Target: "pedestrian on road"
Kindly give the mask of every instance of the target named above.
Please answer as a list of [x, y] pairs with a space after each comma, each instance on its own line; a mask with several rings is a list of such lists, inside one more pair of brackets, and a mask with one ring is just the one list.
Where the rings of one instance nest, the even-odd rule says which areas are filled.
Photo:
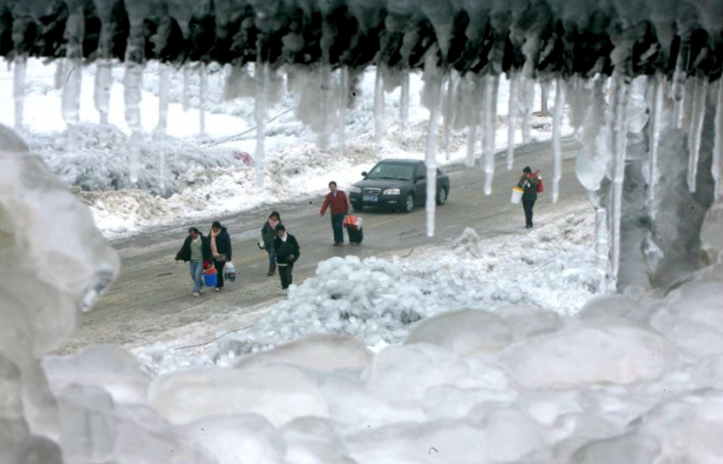
[[189, 262], [191, 277], [193, 281], [192, 293], [194, 297], [200, 296], [202, 285], [203, 270], [211, 265], [212, 255], [211, 248], [208, 240], [200, 233], [199, 229], [195, 227], [191, 227], [188, 231], [188, 236], [185, 240], [183, 245], [175, 257], [176, 261], [180, 261]]
[[273, 276], [276, 269], [276, 256], [274, 246], [274, 241], [276, 237], [276, 227], [281, 224], [280, 215], [277, 211], [273, 211], [265, 222], [261, 230], [261, 233], [263, 248], [267, 251], [269, 260], [269, 268], [266, 276]]
[[213, 264], [217, 272], [217, 284], [214, 290], [219, 293], [224, 287], [224, 267], [227, 261], [231, 261], [232, 257], [232, 250], [230, 236], [226, 227], [222, 226], [219, 221], [214, 221], [210, 232], [208, 238], [210, 244], [213, 260]]
[[326, 195], [325, 199], [320, 211], [320, 216], [323, 216], [329, 207], [331, 211], [331, 220], [334, 237], [334, 246], [343, 246], [344, 241], [343, 224], [344, 219], [349, 210], [349, 202], [345, 192], [337, 189], [337, 185], [335, 181], [331, 181], [329, 184], [330, 193]]
[[530, 167], [526, 166], [523, 170], [523, 174], [518, 183], [518, 187], [523, 189], [522, 204], [524, 209], [526, 224], [526, 228], [533, 228], [533, 211], [534, 205], [537, 199], [538, 175], [539, 171], [532, 172]]
[[292, 275], [294, 263], [297, 261], [300, 255], [300, 248], [298, 242], [294, 236], [286, 232], [286, 227], [282, 224], [276, 225], [276, 235], [273, 246], [276, 254], [276, 261], [278, 266], [282, 289], [285, 292], [293, 280]]

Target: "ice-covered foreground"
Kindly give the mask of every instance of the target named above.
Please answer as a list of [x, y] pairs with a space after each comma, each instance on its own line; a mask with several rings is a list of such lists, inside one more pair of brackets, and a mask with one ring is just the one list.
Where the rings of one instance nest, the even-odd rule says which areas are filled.
[[[404, 342], [372, 354], [360, 341], [333, 335], [311, 336], [281, 347], [245, 357], [232, 369], [206, 368], [148, 377], [131, 355], [116, 347], [94, 347], [70, 357], [39, 359], [72, 334], [75, 309], [86, 305], [107, 282], [117, 264], [114, 254], [104, 245], [87, 212], [75, 198], [61, 191], [48, 170], [12, 134], [2, 133], [2, 165], [0, 261], [17, 265], [0, 267], [3, 302], [0, 315], [5, 322], [0, 333], [0, 405], [0, 463], [69, 463], [112, 462], [120, 464], [195, 463], [361, 464], [474, 463], [720, 463], [723, 455], [719, 432], [723, 426], [723, 270], [719, 241], [704, 239], [705, 250], [717, 260], [666, 295], [657, 298], [641, 293], [601, 297], [588, 302], [577, 316], [563, 316], [528, 305], [509, 305], [493, 311], [465, 310], [437, 315], [414, 326]], [[720, 215], [710, 214], [704, 229], [720, 230]]]
[[[252, 77], [241, 78], [227, 69], [218, 68], [181, 72], [157, 63], [149, 63], [143, 78], [140, 107], [141, 122], [145, 136], [139, 142], [141, 169], [136, 183], [130, 180], [130, 129], [125, 119], [122, 82], [123, 67], [113, 67], [108, 107], [107, 126], [101, 126], [94, 101], [94, 81], [99, 70], [95, 65], [82, 68], [83, 82], [79, 98], [78, 123], [73, 132], [74, 146], [70, 145], [71, 134], [63, 117], [62, 90], [55, 88], [57, 73], [64, 76], [63, 61], [47, 64], [31, 59], [26, 64], [23, 134], [31, 150], [41, 156], [66, 185], [75, 187], [75, 193], [89, 205], [98, 226], [107, 237], [139, 232], [144, 228], [238, 212], [262, 205], [299, 199], [325, 190], [329, 179], [335, 179], [342, 187], [358, 181], [361, 173], [382, 158], [421, 158], [425, 148], [426, 123], [429, 112], [420, 102], [423, 83], [419, 74], [410, 75], [407, 123], [406, 131], [399, 126], [399, 91], [387, 93], [387, 101], [378, 113], [389, 125], [377, 151], [375, 129], [375, 70], [360, 75], [346, 116], [344, 150], [334, 137], [326, 150], [317, 146], [318, 136], [305, 118], [299, 92], [279, 84], [269, 106], [264, 145], [266, 152], [266, 180], [262, 189], [257, 189], [254, 167], [235, 157], [236, 152], [256, 153], [254, 104], [251, 99], [254, 82]], [[13, 125], [13, 69], [1, 69], [0, 105], [9, 111], [0, 111], [0, 124]], [[462, 127], [449, 138], [450, 156], [440, 155], [440, 163], [459, 162], [467, 157], [468, 130]], [[537, 141], [551, 138], [551, 119], [534, 116], [530, 121], [529, 137]], [[496, 140], [497, 149], [506, 148], [509, 135], [507, 124], [507, 104], [500, 104]], [[159, 84], [166, 82], [168, 106], [165, 129], [160, 131]], [[500, 102], [509, 100], [509, 82], [502, 80], [499, 91]], [[518, 130], [513, 136], [516, 143], [522, 142], [523, 134]], [[205, 77], [206, 89], [201, 99], [201, 75]], [[440, 129], [440, 147], [445, 147], [445, 137]], [[564, 134], [572, 132], [565, 118]], [[535, 112], [540, 110], [540, 98], [535, 100]], [[477, 146], [473, 153], [479, 158], [481, 148]]]

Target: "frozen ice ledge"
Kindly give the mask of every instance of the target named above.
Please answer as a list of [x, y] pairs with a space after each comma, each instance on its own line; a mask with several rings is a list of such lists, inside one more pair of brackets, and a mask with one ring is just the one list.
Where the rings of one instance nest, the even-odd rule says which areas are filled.
[[261, 61], [274, 65], [319, 63], [356, 68], [374, 64], [413, 69], [423, 67], [426, 50], [438, 43], [438, 66], [466, 73], [497, 74], [525, 67], [527, 72], [558, 75], [591, 77], [599, 73], [611, 75], [614, 68], [629, 76], [674, 73], [679, 53], [686, 57], [682, 70], [689, 75], [705, 75], [714, 80], [720, 75], [723, 58], [723, 2], [716, 0], [650, 0], [623, 2], [566, 0], [501, 2], [489, 0], [356, 0], [338, 1], [276, 0], [126, 0], [0, 0], [0, 55], [10, 58], [17, 56], [64, 57], [73, 48], [73, 40], [82, 39], [82, 56], [88, 60], [114, 58], [139, 62], [151, 59], [176, 64], [193, 61], [239, 64]]

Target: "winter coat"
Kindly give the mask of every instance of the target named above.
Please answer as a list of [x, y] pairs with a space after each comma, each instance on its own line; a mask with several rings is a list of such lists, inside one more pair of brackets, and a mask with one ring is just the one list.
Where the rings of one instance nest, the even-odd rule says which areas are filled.
[[[181, 260], [185, 262], [190, 261], [191, 257], [191, 241], [193, 240], [190, 235], [185, 239], [185, 240], [183, 245], [177, 254], [175, 260]], [[210, 245], [210, 241], [204, 236], [200, 235], [200, 238], [202, 242], [202, 252], [204, 261], [212, 261], [212, 254]]]
[[[230, 236], [225, 227], [222, 227], [221, 230], [216, 238], [216, 248], [218, 253], [226, 255], [226, 259], [231, 262], [232, 256], [232, 250]], [[211, 234], [210, 232], [207, 237], [210, 247]]]
[[[263, 229], [262, 227], [261, 234], [262, 238], [265, 249], [269, 252], [273, 252], [274, 242], [277, 235], [275, 229], [271, 226], [267, 220], [264, 224]], [[283, 224], [280, 221], [279, 224]]]
[[338, 190], [335, 197], [330, 191], [326, 196], [320, 212], [322, 216], [330, 206], [332, 216], [347, 214], [349, 209], [349, 203], [346, 195], [342, 190]]
[[517, 185], [524, 190], [522, 197], [522, 201], [535, 201], [537, 198], [537, 190], [538, 180], [536, 176], [529, 178], [525, 175], [523, 175]]
[[292, 235], [287, 233], [287, 239], [285, 243], [278, 235], [274, 240], [274, 249], [276, 253], [276, 260], [279, 265], [286, 265], [295, 263], [299, 259], [300, 253], [300, 248], [296, 238]]

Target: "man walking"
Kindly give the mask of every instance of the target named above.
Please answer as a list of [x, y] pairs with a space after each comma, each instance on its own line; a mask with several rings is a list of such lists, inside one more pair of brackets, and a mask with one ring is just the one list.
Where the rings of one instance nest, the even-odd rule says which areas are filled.
[[325, 199], [320, 211], [320, 216], [323, 216], [329, 207], [331, 211], [331, 220], [334, 237], [334, 246], [343, 246], [344, 239], [343, 228], [343, 221], [349, 210], [349, 203], [345, 192], [337, 189], [337, 185], [335, 181], [331, 181], [329, 184], [330, 193], [326, 195]]
[[208, 239], [202, 235], [196, 227], [191, 227], [188, 231], [188, 237], [186, 238], [182, 247], [176, 255], [176, 261], [190, 262], [190, 272], [193, 282], [193, 286], [192, 293], [194, 297], [199, 297], [201, 292], [204, 263], [210, 265], [212, 258], [211, 248]]
[[532, 174], [531, 167], [527, 166], [523, 170], [523, 174], [518, 183], [518, 187], [524, 190], [522, 197], [522, 204], [524, 209], [526, 224], [526, 228], [533, 228], [533, 208], [537, 198], [538, 177], [537, 176], [539, 170]]
[[292, 273], [294, 264], [298, 259], [300, 255], [300, 248], [298, 242], [294, 236], [287, 233], [284, 224], [278, 224], [276, 227], [276, 237], [274, 240], [274, 248], [281, 282], [282, 290], [286, 291], [288, 287], [292, 282]]

